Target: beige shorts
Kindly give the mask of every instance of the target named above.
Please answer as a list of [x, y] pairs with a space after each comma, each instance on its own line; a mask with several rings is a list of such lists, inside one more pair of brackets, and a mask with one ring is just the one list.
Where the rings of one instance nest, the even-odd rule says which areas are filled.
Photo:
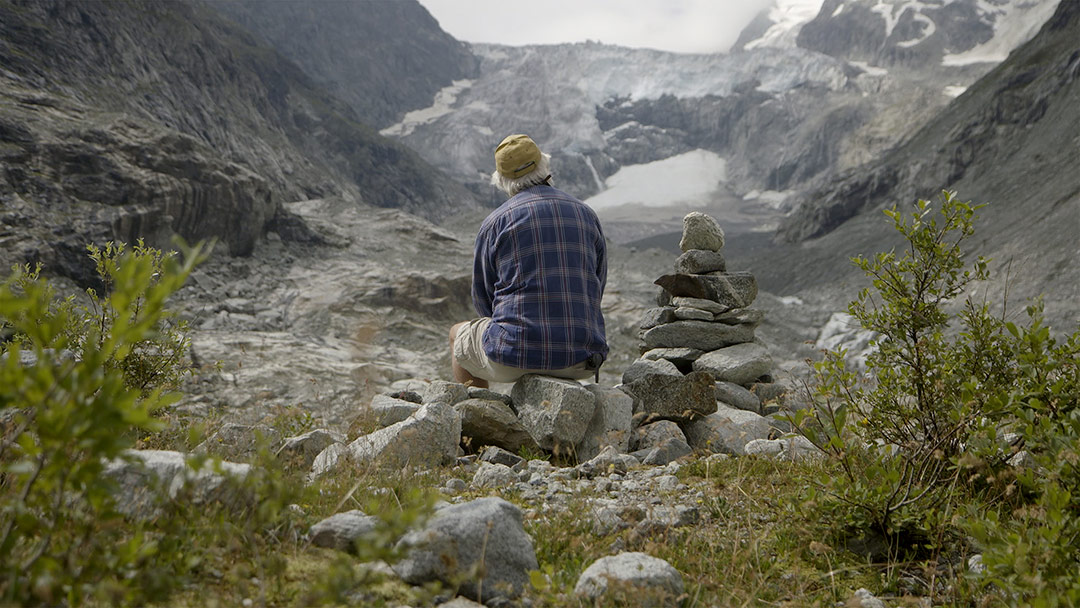
[[455, 337], [453, 353], [458, 364], [475, 377], [498, 383], [512, 383], [525, 374], [537, 374], [576, 380], [580, 380], [592, 377], [595, 373], [587, 369], [585, 362], [560, 370], [529, 370], [502, 365], [489, 359], [483, 349], [483, 333], [491, 322], [491, 318], [478, 318], [464, 324], [459, 328]]

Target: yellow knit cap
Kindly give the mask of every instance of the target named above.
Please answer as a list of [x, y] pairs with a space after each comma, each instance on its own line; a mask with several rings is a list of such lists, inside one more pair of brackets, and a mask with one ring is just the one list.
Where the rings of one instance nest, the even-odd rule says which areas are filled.
[[533, 171], [541, 159], [541, 152], [537, 145], [529, 136], [522, 134], [514, 134], [505, 138], [495, 150], [496, 169], [502, 175], [511, 179], [517, 179]]

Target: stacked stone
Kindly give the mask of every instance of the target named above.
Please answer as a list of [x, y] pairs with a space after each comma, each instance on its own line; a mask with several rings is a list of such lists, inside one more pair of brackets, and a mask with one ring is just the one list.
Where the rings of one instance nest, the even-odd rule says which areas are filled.
[[[642, 356], [624, 372], [622, 389], [633, 396], [637, 438], [655, 434], [652, 423], [658, 420], [675, 421], [691, 448], [741, 454], [746, 442], [767, 437], [770, 423], [761, 416], [778, 393], [770, 375], [774, 365], [766, 347], [755, 336], [755, 330], [762, 320], [765, 312], [751, 307], [758, 293], [755, 276], [747, 271], [728, 272], [723, 254], [724, 232], [714, 218], [695, 211], [684, 218], [684, 230], [680, 244], [682, 255], [677, 259], [673, 273], [662, 276], [654, 282], [661, 287], [657, 307], [646, 311], [641, 324]], [[664, 427], [668, 436], [678, 436], [670, 423]]]

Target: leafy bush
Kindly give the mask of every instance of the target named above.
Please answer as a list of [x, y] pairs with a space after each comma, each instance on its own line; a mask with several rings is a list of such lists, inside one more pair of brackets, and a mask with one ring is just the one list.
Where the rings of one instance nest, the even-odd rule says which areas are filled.
[[[900, 551], [939, 553], [949, 542], [964, 552], [964, 535], [974, 536], [984, 549], [985, 580], [1028, 601], [1050, 605], [1080, 601], [1080, 587], [1075, 583], [1080, 556], [1080, 482], [1078, 446], [1080, 435], [1080, 330], [1059, 344], [1043, 324], [1040, 303], [1028, 307], [1029, 324], [1024, 328], [991, 313], [989, 304], [963, 296], [973, 282], [989, 278], [986, 259], [965, 260], [962, 244], [973, 235], [976, 207], [946, 192], [937, 212], [924, 200], [909, 217], [893, 209], [885, 212], [908, 243], [907, 250], [853, 260], [873, 281], [848, 307], [850, 314], [877, 336], [863, 378], [846, 368], [845, 352], [829, 352], [815, 367], [814, 408], [790, 417], [802, 433], [840, 463], [841, 475], [821, 479], [825, 505], [855, 535], [878, 543], [877, 557], [895, 558]], [[1029, 451], [1039, 467], [1023, 470], [1008, 463], [1021, 448]]]
[[0, 497], [0, 597], [11, 603], [77, 604], [90, 597], [139, 602], [138, 596], [129, 596], [152, 571], [157, 546], [138, 530], [125, 529], [113, 505], [113, 484], [101, 475], [107, 460], [117, 458], [132, 444], [130, 430], [154, 431], [161, 426], [152, 414], [173, 399], [162, 390], [173, 385], [177, 377], [174, 357], [185, 344], [177, 326], [163, 326], [170, 317], [165, 300], [180, 287], [204, 254], [201, 245], [187, 251], [183, 262], [140, 245], [129, 252], [118, 246], [92, 253], [109, 282], [108, 294], [91, 294], [97, 315], [89, 315], [72, 298], [58, 299], [51, 285], [28, 267], [17, 268], [0, 287], [0, 322], [13, 339], [4, 345], [0, 373], [0, 420], [4, 421], [0, 447], [0, 472], [5, 490]]

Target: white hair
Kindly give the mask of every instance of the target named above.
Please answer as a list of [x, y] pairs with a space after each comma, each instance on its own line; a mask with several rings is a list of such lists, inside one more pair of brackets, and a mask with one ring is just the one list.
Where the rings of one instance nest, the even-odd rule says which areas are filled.
[[509, 196], [513, 196], [524, 189], [543, 183], [551, 177], [550, 164], [550, 155], [546, 153], [541, 153], [541, 157], [535, 169], [529, 173], [519, 178], [514, 179], [506, 177], [496, 170], [492, 174], [490, 184], [497, 187]]

